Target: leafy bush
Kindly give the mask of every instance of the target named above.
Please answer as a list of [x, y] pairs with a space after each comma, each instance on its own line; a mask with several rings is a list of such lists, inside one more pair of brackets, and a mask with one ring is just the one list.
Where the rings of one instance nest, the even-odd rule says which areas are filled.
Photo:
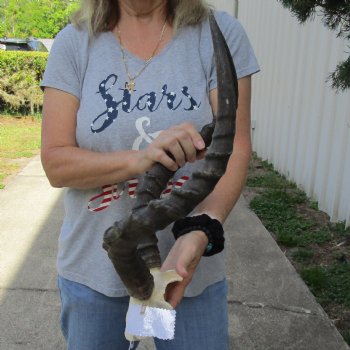
[[5, 110], [13, 112], [29, 113], [33, 114], [41, 108], [43, 95], [39, 85], [44, 73], [48, 55], [47, 53], [35, 52], [14, 51], [10, 52], [0, 52], [0, 70], [2, 73], [0, 77], [0, 112]]

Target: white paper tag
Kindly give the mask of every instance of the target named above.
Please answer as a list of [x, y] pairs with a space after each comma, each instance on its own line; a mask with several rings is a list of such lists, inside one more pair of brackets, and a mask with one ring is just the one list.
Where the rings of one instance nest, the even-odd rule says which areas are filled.
[[126, 328], [125, 332], [140, 337], [156, 337], [165, 340], [170, 340], [174, 338], [175, 329], [176, 311], [174, 310], [169, 310], [135, 304], [130, 304], [126, 319]]

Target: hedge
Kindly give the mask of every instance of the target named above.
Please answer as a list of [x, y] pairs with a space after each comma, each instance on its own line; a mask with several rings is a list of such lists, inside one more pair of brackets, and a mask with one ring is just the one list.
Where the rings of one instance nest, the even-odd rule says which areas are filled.
[[42, 92], [39, 86], [41, 80], [45, 69], [48, 53], [38, 52], [14, 51], [0, 51], [0, 111], [4, 111], [16, 113], [32, 114], [40, 110], [42, 106]]

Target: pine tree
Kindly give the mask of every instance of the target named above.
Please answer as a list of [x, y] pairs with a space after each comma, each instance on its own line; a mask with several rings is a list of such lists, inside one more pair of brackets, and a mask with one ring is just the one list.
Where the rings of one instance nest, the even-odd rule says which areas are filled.
[[[324, 25], [332, 30], [337, 31], [337, 36], [350, 40], [350, 0], [278, 0], [295, 15], [300, 23], [303, 23], [309, 19], [313, 19], [317, 15], [321, 15]], [[329, 79], [331, 81], [332, 87], [338, 91], [343, 91], [350, 88], [350, 55], [346, 60], [339, 63], [334, 72], [330, 74]]]

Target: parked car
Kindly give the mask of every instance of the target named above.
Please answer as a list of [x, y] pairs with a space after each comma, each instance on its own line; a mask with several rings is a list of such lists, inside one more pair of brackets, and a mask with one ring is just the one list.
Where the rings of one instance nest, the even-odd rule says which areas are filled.
[[36, 39], [30, 38], [26, 39], [8, 38], [0, 38], [0, 50], [13, 51], [37, 51], [46, 52], [48, 51], [44, 44], [40, 41]]

